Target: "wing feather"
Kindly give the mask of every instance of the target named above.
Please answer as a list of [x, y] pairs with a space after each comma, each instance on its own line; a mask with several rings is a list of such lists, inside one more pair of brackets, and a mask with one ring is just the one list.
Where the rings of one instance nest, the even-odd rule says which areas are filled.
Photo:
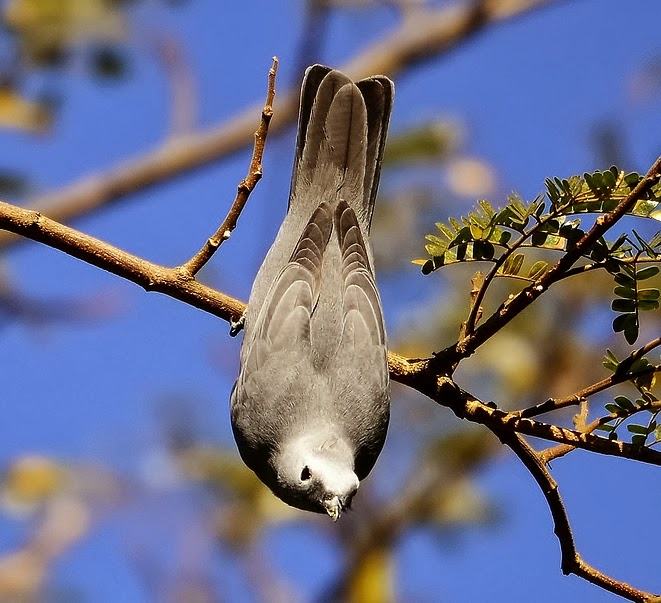
[[343, 308], [342, 344], [352, 347], [357, 351], [375, 346], [385, 346], [386, 338], [380, 300], [364, 239], [355, 213], [345, 201], [340, 201], [335, 212], [335, 223], [342, 259], [342, 275], [344, 283]]
[[318, 299], [321, 286], [321, 273], [323, 257], [332, 229], [332, 211], [329, 203], [324, 202], [319, 205], [310, 218], [288, 262], [273, 281], [255, 322], [254, 339], [246, 364], [252, 368], [259, 369], [262, 361], [268, 359], [269, 352], [295, 350], [303, 343], [309, 342], [311, 316]]

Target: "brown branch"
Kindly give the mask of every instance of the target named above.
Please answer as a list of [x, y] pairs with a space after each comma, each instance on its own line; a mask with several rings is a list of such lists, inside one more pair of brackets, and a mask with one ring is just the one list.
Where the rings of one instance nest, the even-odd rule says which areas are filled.
[[518, 434], [508, 431], [493, 430], [496, 435], [515, 453], [536, 481], [545, 498], [554, 522], [554, 531], [559, 541], [561, 552], [561, 568], [564, 575], [573, 574], [607, 591], [618, 595], [631, 601], [646, 603], [651, 603], [658, 600], [657, 596], [635, 588], [624, 582], [616, 580], [593, 567], [584, 561], [577, 550], [568, 517], [556, 482], [537, 452]]
[[661, 452], [652, 449], [615, 440], [611, 440], [574, 430], [521, 417], [515, 412], [505, 412], [492, 405], [482, 402], [463, 390], [448, 375], [434, 376], [433, 371], [433, 363], [435, 359], [424, 359], [408, 360], [390, 352], [389, 359], [392, 379], [419, 391], [438, 403], [449, 408], [460, 418], [484, 425], [493, 431], [511, 431], [563, 444], [567, 444], [596, 453], [630, 459], [661, 466]]
[[272, 66], [269, 71], [267, 94], [265, 104], [262, 110], [260, 124], [254, 135], [254, 145], [252, 157], [247, 176], [241, 182], [238, 186], [237, 194], [228, 214], [216, 232], [206, 242], [202, 249], [183, 265], [181, 269], [191, 276], [195, 276], [199, 271], [211, 258], [223, 242], [229, 238], [236, 225], [242, 211], [250, 195], [262, 176], [262, 160], [269, 127], [273, 114], [273, 103], [275, 95], [275, 81], [277, 73], [278, 63], [277, 57], [273, 57]]
[[[598, 418], [579, 429], [581, 433], [589, 434], [600, 428], [601, 426], [616, 420], [624, 421], [638, 413], [645, 411], [655, 413], [661, 411], [661, 402], [650, 402], [639, 406], [628, 412], [624, 412], [616, 414], [612, 413]], [[576, 446], [568, 444], [560, 444], [560, 445], [545, 449], [539, 453], [543, 461], [547, 463], [556, 458], [562, 457], [576, 449]], [[616, 430], [619, 425], [615, 425]]]
[[147, 291], [159, 292], [211, 313], [227, 321], [238, 319], [245, 309], [245, 304], [198, 282], [179, 268], [169, 268], [147, 261], [102, 241], [54, 221], [35, 211], [21, 208], [0, 201], [0, 227], [49, 246], [140, 285]]
[[[237, 116], [206, 131], [168, 140], [154, 150], [53, 192], [28, 200], [28, 206], [44, 213], [58, 222], [65, 223], [81, 215], [93, 212], [130, 194], [169, 180], [221, 158], [229, 156], [250, 144], [254, 131], [254, 117], [262, 108], [258, 106], [249, 108]], [[502, 23], [551, 4], [559, 4], [560, 0], [491, 0], [479, 3], [461, 3], [454, 6], [426, 12], [419, 18], [404, 22], [376, 43], [370, 46], [341, 69], [354, 80], [380, 73], [394, 77], [412, 66], [448, 51], [493, 24]], [[270, 127], [271, 134], [280, 131], [296, 120], [299, 92], [296, 87], [277, 97], [276, 115]], [[11, 233], [0, 232], [0, 248], [9, 246], [22, 240]]]

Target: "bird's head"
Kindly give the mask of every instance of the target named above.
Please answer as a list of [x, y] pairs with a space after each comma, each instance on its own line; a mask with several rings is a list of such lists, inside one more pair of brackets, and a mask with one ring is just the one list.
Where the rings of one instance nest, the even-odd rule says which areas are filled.
[[350, 508], [351, 502], [359, 486], [359, 481], [354, 471], [354, 463], [353, 452], [344, 440], [336, 437], [328, 437], [316, 438], [311, 435], [289, 441], [274, 458], [274, 466], [277, 476], [276, 484], [271, 489], [285, 502], [300, 509], [328, 514], [333, 521], [337, 521], [342, 512]]

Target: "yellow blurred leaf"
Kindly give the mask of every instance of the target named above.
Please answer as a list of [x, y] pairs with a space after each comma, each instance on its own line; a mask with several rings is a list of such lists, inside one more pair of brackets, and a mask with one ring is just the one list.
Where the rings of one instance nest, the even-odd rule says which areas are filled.
[[123, 16], [119, 8], [119, 3], [112, 3], [105, 0], [8, 0], [4, 10], [4, 19], [8, 25], [16, 31], [20, 38], [22, 49], [26, 58], [37, 64], [47, 61], [73, 45], [88, 41], [115, 41], [123, 37], [125, 30]]
[[379, 547], [371, 550], [361, 557], [351, 576], [348, 591], [348, 599], [350, 603], [387, 603], [395, 601], [393, 579], [393, 562], [391, 552], [388, 548]]
[[14, 90], [3, 85], [0, 89], [0, 128], [6, 128], [41, 133], [49, 128], [51, 121], [51, 112], [49, 108], [46, 104], [37, 102], [24, 98]]
[[4, 505], [8, 508], [17, 511], [23, 510], [28, 511], [41, 504], [46, 500], [61, 490], [66, 479], [66, 472], [62, 467], [49, 458], [38, 456], [26, 456], [19, 459], [8, 468], [2, 484], [2, 496]]

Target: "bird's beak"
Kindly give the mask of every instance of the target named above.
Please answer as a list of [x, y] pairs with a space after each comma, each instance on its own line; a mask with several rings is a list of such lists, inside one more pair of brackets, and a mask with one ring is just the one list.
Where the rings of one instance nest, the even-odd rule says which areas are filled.
[[323, 501], [323, 505], [327, 513], [334, 522], [338, 520], [341, 514], [342, 508], [342, 504], [338, 496], [335, 496], [331, 498]]

